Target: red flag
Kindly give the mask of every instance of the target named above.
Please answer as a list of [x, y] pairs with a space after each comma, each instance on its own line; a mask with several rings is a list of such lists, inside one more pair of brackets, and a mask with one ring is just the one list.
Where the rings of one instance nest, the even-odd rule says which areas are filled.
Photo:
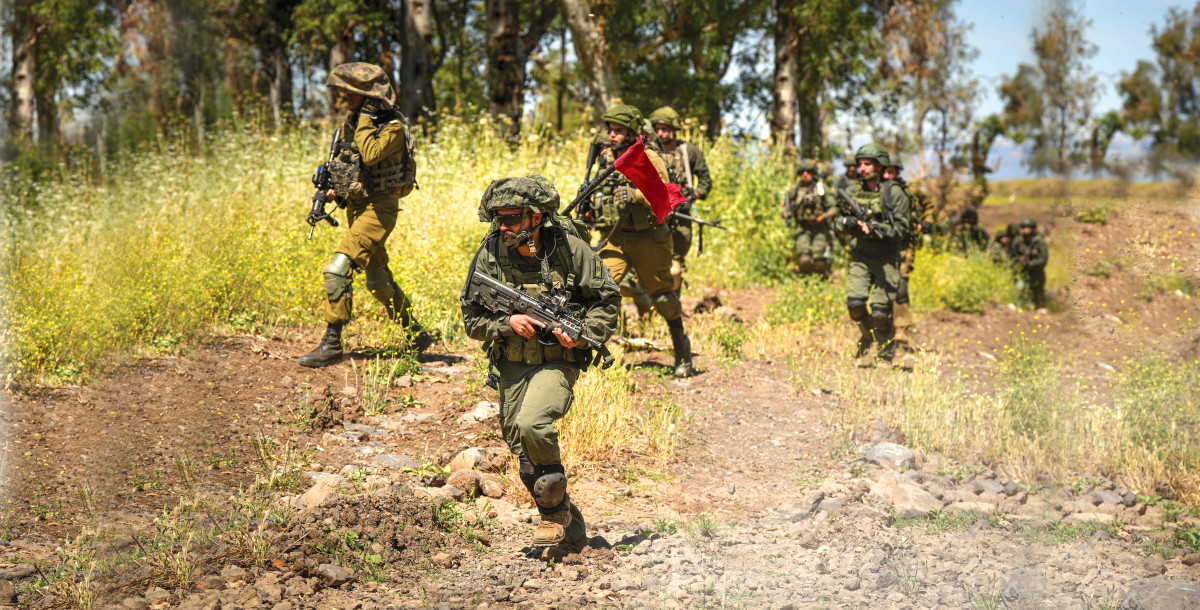
[[664, 221], [675, 207], [687, 201], [681, 192], [681, 186], [674, 184], [664, 183], [657, 170], [646, 153], [643, 138], [639, 137], [637, 142], [615, 161], [615, 169], [626, 177], [643, 193], [660, 223]]

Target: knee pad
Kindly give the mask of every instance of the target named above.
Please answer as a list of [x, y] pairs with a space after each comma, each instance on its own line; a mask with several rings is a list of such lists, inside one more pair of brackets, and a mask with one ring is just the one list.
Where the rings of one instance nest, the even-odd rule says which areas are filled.
[[856, 322], [865, 320], [868, 316], [867, 303], [865, 299], [855, 298], [852, 297], [847, 299], [847, 304], [850, 318]]
[[538, 506], [543, 509], [553, 509], [560, 508], [567, 496], [567, 479], [565, 475], [565, 469], [560, 465], [535, 467], [535, 473], [537, 477], [533, 485], [532, 494]]
[[678, 297], [672, 289], [668, 291], [654, 295], [651, 298], [655, 310], [665, 319], [669, 321], [682, 318], [682, 307]]
[[898, 285], [896, 303], [901, 304], [906, 304], [909, 302], [908, 279], [903, 277], [899, 280]]
[[327, 297], [330, 302], [335, 302], [351, 290], [350, 285], [352, 273], [352, 261], [347, 255], [340, 253], [335, 253], [331, 261], [322, 270]]
[[871, 316], [874, 327], [886, 335], [891, 326], [892, 320], [892, 313], [890, 305], [881, 306], [876, 305], [871, 307]]
[[804, 272], [813, 271], [813, 261], [810, 255], [804, 254], [799, 257], [798, 263], [798, 267], [800, 271]]

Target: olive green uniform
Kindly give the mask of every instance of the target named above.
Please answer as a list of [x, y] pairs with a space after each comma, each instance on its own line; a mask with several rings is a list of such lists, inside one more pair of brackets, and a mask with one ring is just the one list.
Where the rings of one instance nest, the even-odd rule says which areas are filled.
[[817, 272], [822, 273], [827, 270], [829, 255], [832, 245], [830, 223], [826, 220], [818, 221], [818, 218], [830, 211], [836, 210], [836, 201], [832, 191], [826, 187], [822, 181], [814, 180], [808, 187], [799, 181], [792, 189], [785, 193], [784, 202], [785, 216], [792, 230], [795, 254], [799, 270], [803, 273]]
[[[670, 152], [664, 149], [659, 153], [666, 165], [672, 170], [684, 196], [688, 199], [688, 203], [680, 205], [676, 210], [691, 217], [693, 203], [698, 199], [706, 199], [712, 188], [712, 179], [703, 154], [699, 148], [680, 139], [675, 139], [676, 144]], [[692, 221], [674, 217], [672, 235], [673, 257], [682, 264], [690, 250], [693, 239], [693, 230]]]
[[[545, 474], [564, 473], [555, 422], [567, 414], [574, 399], [573, 388], [581, 371], [593, 358], [590, 350], [579, 348], [567, 349], [560, 344], [542, 345], [536, 336], [527, 339], [516, 334], [509, 322], [509, 314], [492, 312], [466, 300], [465, 291], [461, 307], [466, 333], [473, 339], [484, 341], [500, 391], [500, 423], [503, 436], [510, 449], [521, 461], [520, 477], [537, 500], [535, 485]], [[504, 245], [496, 231], [487, 236], [472, 262], [468, 275], [478, 269], [494, 278], [531, 294], [551, 293], [568, 296], [569, 302], [581, 308], [585, 328], [584, 335], [602, 344], [615, 332], [620, 304], [620, 294], [607, 268], [587, 243], [556, 227], [543, 227], [542, 232], [542, 249], [537, 258], [526, 258], [516, 249]], [[570, 510], [571, 524], [566, 528], [565, 541], [577, 541], [585, 535], [584, 519], [577, 506], [565, 497], [561, 504], [549, 507], [537, 505], [543, 516]]]
[[981, 252], [987, 250], [989, 246], [990, 237], [986, 231], [976, 225], [971, 225], [966, 223], [962, 223], [956, 227], [951, 233], [950, 238], [950, 242], [957, 251], [965, 253], [972, 252]]
[[895, 355], [893, 308], [900, 282], [901, 252], [910, 235], [911, 225], [911, 206], [909, 198], [902, 187], [894, 182], [881, 180], [877, 191], [865, 191], [865, 180], [853, 184], [849, 192], [851, 197], [877, 220], [882, 232], [892, 237], [884, 238], [878, 234], [864, 235], [858, 230], [856, 219], [850, 215], [840, 218], [837, 228], [853, 236], [849, 253], [847, 303], [850, 316], [860, 328], [859, 352], [865, 351], [872, 341], [877, 343], [877, 356], [886, 361], [891, 361]]
[[[415, 170], [411, 157], [411, 146], [402, 117], [392, 113], [369, 114], [365, 112], [351, 112], [343, 130], [343, 156], [348, 164], [362, 163], [358, 178], [344, 185], [348, 231], [336, 248], [336, 252], [345, 255], [353, 268], [364, 271], [366, 287], [377, 300], [384, 305], [390, 318], [397, 318], [408, 327], [412, 322], [410, 301], [395, 281], [389, 268], [386, 241], [396, 224], [399, 210], [399, 199], [411, 192]], [[327, 299], [319, 309], [328, 324], [344, 324], [351, 319], [353, 294], [351, 269], [336, 268], [336, 260], [325, 269]]]
[[1018, 270], [1022, 272], [1027, 283], [1027, 287], [1036, 307], [1041, 308], [1045, 306], [1045, 284], [1046, 280], [1045, 267], [1048, 261], [1048, 246], [1043, 236], [1035, 232], [1028, 237], [1019, 234], [1014, 238], [1010, 247], [1011, 258], [1018, 266]]

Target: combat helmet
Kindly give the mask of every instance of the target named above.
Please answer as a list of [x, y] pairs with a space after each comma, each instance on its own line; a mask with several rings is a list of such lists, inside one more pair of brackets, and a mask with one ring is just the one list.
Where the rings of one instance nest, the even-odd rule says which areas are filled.
[[631, 105], [625, 104], [618, 104], [609, 108], [603, 115], [602, 120], [605, 123], [614, 123], [625, 127], [633, 134], [641, 133], [643, 128], [642, 115], [639, 109]]
[[682, 123], [680, 115], [672, 108], [668, 106], [664, 106], [651, 113], [649, 119], [652, 124], [667, 124], [671, 129], [678, 130], [682, 129]]
[[390, 105], [395, 105], [395, 94], [388, 76], [384, 70], [378, 66], [363, 62], [355, 62], [337, 65], [328, 75], [327, 86], [368, 97], [385, 101]]
[[1024, 218], [1020, 223], [1020, 228], [1029, 228], [1036, 229], [1037, 225], [1036, 221], [1032, 218]]
[[557, 212], [560, 202], [559, 195], [551, 182], [539, 174], [535, 174], [528, 176], [503, 178], [492, 181], [483, 194], [478, 212], [481, 222], [491, 222], [494, 218], [496, 211], [509, 208], [521, 208], [546, 215], [552, 215]]
[[961, 216], [961, 220], [965, 223], [969, 221], [978, 222], [978, 213], [975, 208], [970, 207], [963, 211]]
[[890, 155], [886, 148], [872, 142], [862, 146], [855, 152], [855, 160], [866, 158], [871, 159], [879, 163], [883, 167], [890, 167]]
[[817, 162], [814, 160], [805, 158], [798, 163], [797, 171], [797, 175], [799, 175], [806, 171], [810, 172], [813, 176], [815, 180], [820, 177], [820, 173]]

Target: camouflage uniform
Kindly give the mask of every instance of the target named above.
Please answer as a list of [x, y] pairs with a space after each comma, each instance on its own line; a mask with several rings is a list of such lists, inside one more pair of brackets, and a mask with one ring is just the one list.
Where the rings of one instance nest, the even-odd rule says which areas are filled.
[[801, 180], [791, 189], [785, 193], [783, 205], [783, 216], [792, 230], [798, 270], [802, 273], [827, 273], [829, 266], [829, 257], [832, 245], [829, 220], [833, 217], [837, 205], [833, 193], [819, 178], [816, 163], [811, 160], [803, 160], [798, 168], [798, 174], [802, 175], [807, 172], [811, 177], [811, 182], [806, 184]]
[[1019, 229], [1017, 223], [1009, 223], [1003, 232], [997, 233], [988, 246], [987, 251], [993, 262], [999, 264], [1007, 263], [1011, 262], [1011, 245], [1015, 236], [1019, 235]]
[[[1036, 307], [1040, 309], [1045, 307], [1045, 284], [1046, 280], [1045, 267], [1048, 261], [1048, 246], [1043, 236], [1036, 232], [1037, 225], [1033, 219], [1027, 218], [1020, 223], [1021, 233], [1013, 239], [1010, 249], [1011, 256], [1024, 276], [1028, 290]], [[1024, 230], [1028, 228], [1033, 230], [1027, 235]]]
[[965, 253], [985, 251], [989, 246], [990, 237], [986, 231], [978, 226], [978, 212], [972, 208], [963, 212], [961, 223], [952, 230], [950, 236], [950, 242], [957, 251]]
[[341, 131], [340, 149], [330, 167], [338, 200], [346, 207], [347, 232], [340, 242], [330, 263], [323, 268], [326, 300], [321, 303], [320, 310], [327, 324], [327, 331], [318, 349], [300, 359], [300, 364], [311, 367], [327, 366], [339, 360], [342, 354], [341, 329], [351, 318], [353, 306], [353, 277], [355, 270], [364, 273], [366, 289], [384, 306], [390, 319], [396, 319], [408, 329], [418, 349], [426, 349], [433, 340], [412, 317], [410, 301], [395, 281], [388, 265], [386, 242], [397, 222], [399, 199], [408, 195], [416, 185], [416, 167], [411, 136], [407, 133], [404, 117], [394, 108], [395, 98], [387, 75], [377, 66], [361, 62], [339, 65], [329, 74], [328, 85], [364, 97], [360, 106], [351, 110]]
[[[676, 178], [676, 183], [681, 185], [683, 194], [689, 201], [676, 209], [683, 214], [692, 215], [692, 204], [697, 200], [705, 200], [712, 188], [712, 180], [703, 153], [698, 147], [677, 138], [670, 143], [663, 143], [659, 153]], [[686, 269], [686, 257], [691, 247], [693, 235], [692, 221], [678, 218], [672, 218], [673, 263], [672, 272], [677, 292], [682, 286], [682, 272]], [[682, 128], [681, 118], [675, 110], [669, 107], [662, 107], [650, 114], [649, 121], [653, 125], [664, 124], [676, 132]]]
[[[559, 343], [544, 345], [536, 335], [526, 339], [515, 332], [508, 314], [492, 312], [469, 301], [464, 290], [461, 306], [466, 333], [473, 339], [483, 341], [500, 394], [500, 428], [511, 451], [520, 458], [520, 478], [533, 497], [543, 518], [534, 539], [539, 544], [566, 543], [576, 552], [586, 540], [584, 519], [578, 507], [570, 501], [555, 422], [567, 414], [573, 401], [573, 388], [581, 371], [593, 360], [590, 349], [565, 347]], [[492, 231], [484, 239], [471, 264], [467, 277], [477, 270], [530, 294], [550, 293], [568, 297], [568, 301], [581, 309], [586, 336], [603, 344], [615, 331], [621, 296], [606, 267], [585, 241], [546, 221], [532, 231], [540, 232], [538, 252], [532, 257], [523, 256], [518, 247], [506, 245], [499, 230]], [[481, 220], [490, 221], [498, 209], [521, 208], [550, 217], [557, 211], [560, 197], [546, 178], [535, 176], [494, 180], [485, 192], [480, 207]]]
[[[853, 236], [849, 256], [847, 303], [849, 314], [860, 330], [860, 337], [857, 342], [856, 357], [867, 356], [872, 342], [878, 342], [877, 353], [880, 359], [890, 362], [895, 354], [893, 311], [900, 279], [900, 254], [911, 228], [911, 205], [908, 196], [899, 185], [876, 176], [865, 176], [850, 188], [849, 195], [877, 221], [885, 237], [877, 231], [865, 236], [858, 227], [857, 219], [850, 214], [839, 216], [834, 228]], [[876, 144], [868, 144], [857, 150], [856, 159], [868, 158], [879, 162], [882, 168], [888, 166], [889, 156], [886, 150]], [[871, 178], [879, 179], [876, 191], [867, 190]]]
[[[595, 225], [600, 235], [608, 237], [599, 254], [617, 283], [621, 283], [629, 271], [636, 271], [638, 280], [650, 296], [654, 309], [667, 321], [671, 334], [676, 363], [675, 374], [681, 378], [693, 374], [690, 340], [683, 328], [682, 310], [671, 273], [673, 248], [670, 224], [659, 223], [644, 195], [627, 179], [618, 172], [592, 194], [592, 208], [595, 213]], [[621, 104], [609, 109], [603, 117], [606, 124], [624, 126], [630, 134], [621, 150], [606, 148], [601, 154], [601, 168], [611, 165], [636, 139], [636, 135], [642, 128], [641, 113], [636, 107]], [[670, 182], [670, 175], [664, 161], [651, 149], [647, 149], [646, 154], [664, 182]]]

